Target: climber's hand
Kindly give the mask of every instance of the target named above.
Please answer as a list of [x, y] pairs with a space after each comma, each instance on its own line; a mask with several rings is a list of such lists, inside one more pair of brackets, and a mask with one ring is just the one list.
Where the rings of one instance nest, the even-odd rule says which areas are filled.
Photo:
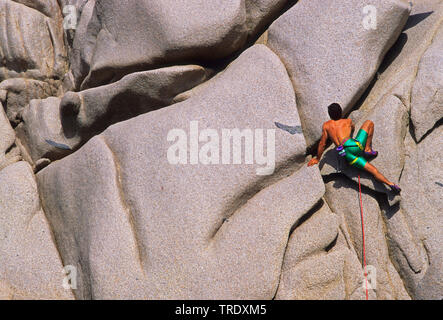
[[309, 167], [311, 166], [319, 163], [319, 160], [316, 158], [314, 158], [309, 161], [308, 166]]

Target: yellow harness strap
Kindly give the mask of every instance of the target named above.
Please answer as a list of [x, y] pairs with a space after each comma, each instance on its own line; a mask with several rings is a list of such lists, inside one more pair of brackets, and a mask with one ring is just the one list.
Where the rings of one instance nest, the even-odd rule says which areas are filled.
[[356, 140], [354, 140], [354, 141], [360, 149], [361, 150], [363, 150], [364, 149], [360, 142]]

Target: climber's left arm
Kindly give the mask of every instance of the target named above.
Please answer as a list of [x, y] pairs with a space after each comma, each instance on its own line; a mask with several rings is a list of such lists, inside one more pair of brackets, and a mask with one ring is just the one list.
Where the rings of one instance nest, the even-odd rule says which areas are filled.
[[311, 166], [318, 163], [326, 147], [327, 140], [328, 138], [328, 134], [326, 128], [326, 124], [324, 124], [323, 127], [322, 131], [322, 135], [319, 143], [317, 152], [317, 156], [312, 159], [311, 160], [308, 164], [308, 166]]

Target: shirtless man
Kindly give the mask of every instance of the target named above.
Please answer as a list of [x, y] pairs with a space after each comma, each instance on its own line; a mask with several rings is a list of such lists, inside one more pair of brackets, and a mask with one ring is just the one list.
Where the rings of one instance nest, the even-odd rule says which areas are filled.
[[323, 130], [321, 139], [319, 143], [317, 154], [307, 165], [310, 166], [317, 164], [325, 149], [328, 137], [334, 142], [340, 155], [345, 157], [346, 161], [353, 166], [367, 171], [373, 175], [377, 180], [389, 186], [393, 190], [397, 192], [401, 191], [400, 187], [386, 179], [375, 167], [366, 160], [363, 156], [370, 157], [376, 157], [378, 152], [372, 150], [372, 141], [374, 130], [374, 123], [369, 120], [365, 121], [354, 139], [350, 136], [355, 128], [351, 119], [342, 119], [342, 109], [339, 104], [333, 103], [328, 108], [328, 112], [331, 119], [323, 124]]

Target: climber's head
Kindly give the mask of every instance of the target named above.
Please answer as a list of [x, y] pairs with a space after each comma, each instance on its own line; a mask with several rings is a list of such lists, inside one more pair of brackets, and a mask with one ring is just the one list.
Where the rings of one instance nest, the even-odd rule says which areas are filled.
[[332, 120], [338, 120], [342, 118], [342, 110], [341, 106], [337, 103], [332, 103], [332, 104], [328, 106], [328, 111], [329, 115]]

